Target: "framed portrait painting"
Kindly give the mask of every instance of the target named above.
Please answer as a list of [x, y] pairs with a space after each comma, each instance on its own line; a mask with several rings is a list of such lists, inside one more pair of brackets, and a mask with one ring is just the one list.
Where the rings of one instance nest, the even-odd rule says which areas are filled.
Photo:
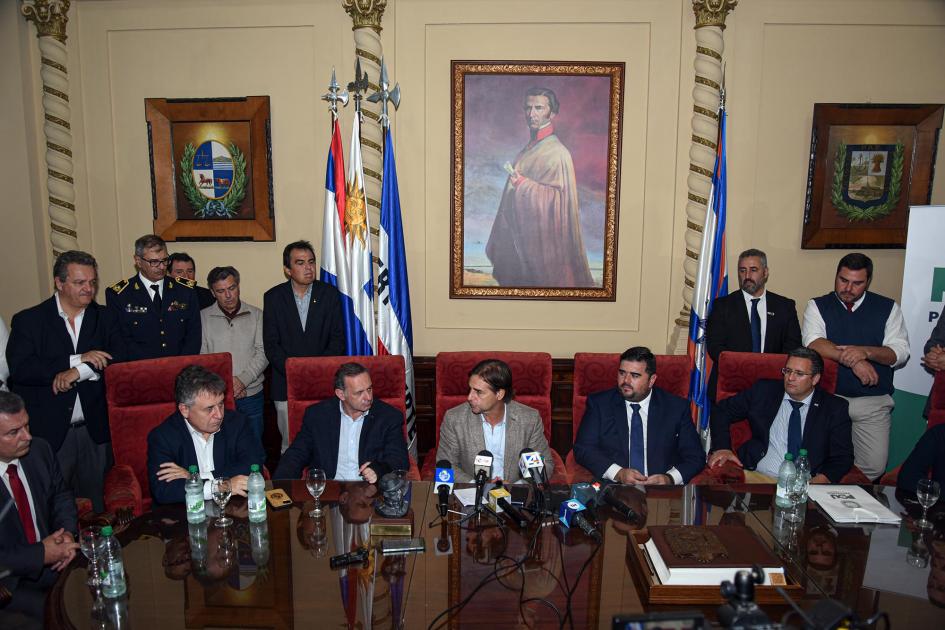
[[905, 248], [910, 205], [930, 205], [937, 144], [943, 118], [943, 104], [844, 104], [816, 103], [814, 107], [809, 168], [802, 238], [802, 249], [842, 248]]
[[151, 170], [154, 233], [169, 241], [191, 240], [214, 241], [238, 240], [275, 241], [271, 154], [270, 109], [268, 96], [202, 99], [175, 99], [149, 98], [145, 100]]
[[624, 77], [625, 67], [622, 62], [552, 62], [452, 61], [452, 197], [450, 298], [465, 298], [615, 301], [617, 242], [616, 238]]

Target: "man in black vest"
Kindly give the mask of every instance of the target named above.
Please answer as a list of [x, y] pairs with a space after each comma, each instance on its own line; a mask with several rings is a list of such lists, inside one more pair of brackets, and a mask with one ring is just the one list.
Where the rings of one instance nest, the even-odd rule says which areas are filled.
[[804, 317], [802, 336], [806, 346], [840, 363], [836, 393], [848, 400], [852, 422], [855, 465], [872, 480], [884, 474], [888, 457], [889, 434], [893, 407], [893, 369], [904, 364], [910, 356], [908, 336], [900, 307], [892, 299], [867, 291], [872, 278], [873, 265], [870, 258], [860, 253], [852, 253], [843, 257], [838, 264], [833, 292], [809, 301]]
[[[715, 363], [723, 351], [779, 353], [785, 354], [801, 346], [801, 334], [794, 301], [765, 289], [768, 278], [767, 258], [765, 252], [757, 249], [747, 249], [738, 256], [738, 269], [739, 291], [716, 299], [713, 303], [706, 330], [706, 350]], [[717, 367], [714, 363], [709, 380], [709, 394], [711, 401], [715, 401], [717, 378]]]

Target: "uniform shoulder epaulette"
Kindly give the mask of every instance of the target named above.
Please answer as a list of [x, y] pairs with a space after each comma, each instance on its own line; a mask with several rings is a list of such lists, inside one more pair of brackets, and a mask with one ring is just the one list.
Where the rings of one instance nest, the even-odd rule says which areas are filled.
[[196, 287], [196, 281], [181, 277], [173, 279], [178, 283], [182, 285], [192, 289]]
[[118, 282], [110, 287], [109, 288], [117, 294], [119, 294], [130, 284], [129, 280], [125, 279]]

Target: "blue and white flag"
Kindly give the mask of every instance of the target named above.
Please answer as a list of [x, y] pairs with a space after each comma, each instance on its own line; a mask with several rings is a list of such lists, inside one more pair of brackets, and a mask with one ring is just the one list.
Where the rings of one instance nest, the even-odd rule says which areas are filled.
[[[348, 356], [375, 355], [375, 334], [373, 296], [373, 271], [370, 239], [369, 218], [365, 201], [363, 164], [361, 156], [360, 127], [359, 117], [355, 115], [352, 127], [352, 137], [349, 151], [348, 180], [344, 213], [344, 235], [346, 254], [346, 264], [349, 280], [349, 291], [344, 291], [346, 335]], [[348, 309], [350, 304], [350, 317]]]
[[323, 234], [320, 271], [320, 280], [341, 290], [348, 285], [344, 239], [344, 212], [346, 205], [346, 192], [342, 145], [338, 121], [333, 119], [332, 137], [328, 155], [325, 188], [325, 206], [323, 220]]
[[707, 433], [709, 416], [708, 379], [712, 366], [712, 360], [707, 354], [705, 344], [706, 325], [714, 299], [728, 294], [728, 280], [725, 251], [726, 201], [727, 192], [726, 173], [726, 127], [727, 115], [722, 104], [719, 109], [719, 126], [716, 157], [699, 258], [699, 265], [691, 306], [688, 350], [691, 372], [689, 398], [693, 417], [702, 433], [704, 446], [708, 449], [709, 437]]
[[416, 459], [417, 453], [415, 419], [414, 376], [412, 362], [412, 350], [413, 342], [409, 291], [403, 228], [392, 138], [388, 127], [385, 137], [378, 262], [378, 354], [400, 355], [404, 357], [406, 372], [406, 391], [405, 395], [408, 451]]

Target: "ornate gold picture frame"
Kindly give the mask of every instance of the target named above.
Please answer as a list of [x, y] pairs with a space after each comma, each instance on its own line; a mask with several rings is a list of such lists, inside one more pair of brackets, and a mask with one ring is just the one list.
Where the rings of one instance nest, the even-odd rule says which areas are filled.
[[452, 197], [450, 298], [463, 298], [615, 301], [616, 297], [616, 240], [625, 64], [621, 62], [564, 62], [452, 61]]

